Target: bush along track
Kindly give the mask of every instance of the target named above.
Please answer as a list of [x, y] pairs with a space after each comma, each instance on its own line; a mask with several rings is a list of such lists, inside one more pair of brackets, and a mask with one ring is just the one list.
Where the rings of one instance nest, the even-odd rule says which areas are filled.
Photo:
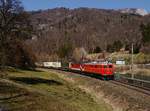
[[80, 75], [74, 73], [51, 70], [49, 70], [55, 72], [58, 76], [74, 84], [79, 87], [86, 92], [92, 95], [93, 95], [94, 99], [100, 103], [103, 101], [108, 104], [112, 107], [114, 111], [149, 111], [150, 109], [150, 97], [142, 93], [129, 89], [125, 87], [110, 83], [109, 81], [103, 81], [93, 78]]

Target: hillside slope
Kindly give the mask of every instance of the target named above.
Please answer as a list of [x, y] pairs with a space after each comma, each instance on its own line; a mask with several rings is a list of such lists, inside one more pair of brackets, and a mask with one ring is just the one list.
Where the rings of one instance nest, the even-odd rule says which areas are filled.
[[32, 12], [32, 16], [31, 18], [33, 26], [35, 31], [35, 35], [32, 40], [33, 41], [30, 41], [33, 48], [37, 55], [42, 54], [48, 54], [50, 55], [56, 53], [62, 46], [67, 45], [73, 49], [76, 47], [84, 47], [88, 52], [92, 52], [97, 46], [102, 48], [100, 49], [107, 49], [107, 48], [109, 44], [113, 44], [113, 42], [119, 40], [125, 45], [131, 44], [131, 42], [134, 42], [137, 46], [141, 44], [141, 40], [142, 36], [141, 32], [140, 27], [142, 24], [146, 24], [150, 22], [150, 15], [142, 16], [134, 14], [125, 13], [121, 13], [120, 11], [113, 10], [93, 9], [85, 8], [71, 9], [61, 8], [57, 8], [55, 9], [51, 9], [42, 11]]

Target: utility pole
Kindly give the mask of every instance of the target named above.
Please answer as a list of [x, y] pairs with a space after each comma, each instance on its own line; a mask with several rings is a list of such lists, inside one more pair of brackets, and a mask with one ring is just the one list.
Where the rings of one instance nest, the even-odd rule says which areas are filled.
[[7, 0], [4, 0], [5, 5], [7, 2]]
[[132, 79], [134, 79], [133, 68], [134, 67], [133, 64], [134, 66], [133, 59], [134, 47], [133, 42], [132, 45], [132, 49], [131, 62], [131, 67]]

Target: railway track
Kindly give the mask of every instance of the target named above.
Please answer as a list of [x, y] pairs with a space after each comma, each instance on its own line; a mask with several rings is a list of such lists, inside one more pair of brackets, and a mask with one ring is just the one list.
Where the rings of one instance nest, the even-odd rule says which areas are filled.
[[[132, 90], [134, 90], [138, 92], [140, 92], [149, 96], [150, 96], [150, 88], [144, 87], [129, 83], [128, 81], [127, 83], [127, 78], [124, 78], [124, 80], [118, 79], [114, 80], [110, 80], [107, 82], [109, 82], [116, 85], [122, 86], [128, 88]], [[82, 75], [87, 76], [93, 77], [97, 79], [100, 79], [98, 77], [92, 76], [90, 75], [92, 74], [87, 74], [84, 72], [78, 71], [70, 70], [67, 68], [65, 68], [61, 69], [63, 68], [58, 69], [54, 68], [51, 68], [52, 70], [64, 72], [69, 72]]]
[[149, 89], [142, 87], [141, 87], [131, 84], [117, 80], [112, 80], [108, 82], [110, 82], [110, 83], [122, 86], [130, 89], [133, 90], [140, 92], [149, 96], [150, 96], [150, 89]]

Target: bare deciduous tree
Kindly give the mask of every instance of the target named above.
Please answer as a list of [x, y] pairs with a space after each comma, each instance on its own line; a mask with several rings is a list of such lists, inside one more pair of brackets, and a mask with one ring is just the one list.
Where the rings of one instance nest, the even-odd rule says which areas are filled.
[[83, 58], [86, 58], [87, 54], [87, 53], [84, 48], [75, 48], [73, 52], [73, 58], [75, 62], [81, 62]]
[[10, 52], [18, 49], [13, 49], [11, 46], [12, 46], [12, 44], [16, 45], [16, 48], [17, 48], [17, 44], [14, 43], [18, 43], [27, 38], [30, 37], [32, 31], [32, 27], [30, 25], [28, 14], [25, 12], [21, 4], [20, 0], [0, 0], [0, 65], [2, 66], [9, 65], [10, 61], [9, 59], [14, 59], [10, 57], [16, 56], [14, 55], [9, 55], [11, 54]]

